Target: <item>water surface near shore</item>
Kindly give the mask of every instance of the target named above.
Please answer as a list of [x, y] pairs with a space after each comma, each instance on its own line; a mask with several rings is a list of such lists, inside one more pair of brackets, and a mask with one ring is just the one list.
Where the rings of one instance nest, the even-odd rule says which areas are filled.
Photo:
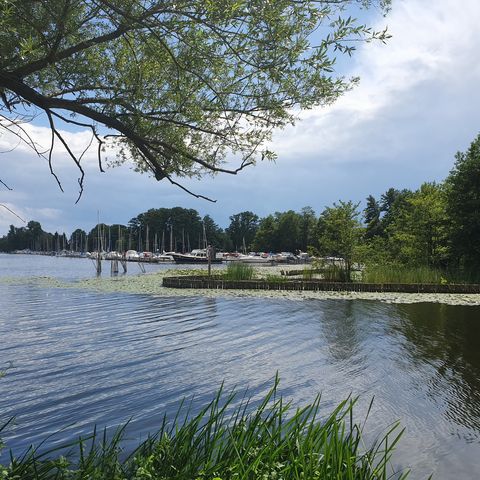
[[[27, 256], [8, 256], [8, 270], [1, 255], [0, 275], [11, 280], [0, 282], [0, 364], [14, 363], [0, 383], [0, 418], [16, 417], [15, 424], [3, 436], [16, 453], [54, 433], [51, 444], [91, 431], [94, 424], [116, 426], [131, 418], [126, 443], [131, 446], [157, 428], [164, 412], [174, 412], [183, 396], [194, 397], [194, 408], [202, 407], [224, 380], [227, 389], [235, 387], [241, 391], [248, 387], [257, 400], [267, 391], [277, 370], [281, 378], [280, 390], [297, 405], [311, 400], [321, 391], [326, 412], [349, 394], [360, 395], [357, 418], [361, 419], [374, 395], [374, 408], [366, 426], [371, 438], [397, 418], [407, 430], [394, 455], [396, 464], [413, 468], [412, 478], [425, 478], [432, 472], [437, 479], [475, 478], [480, 468], [480, 307], [434, 303], [396, 304], [369, 300], [268, 298], [189, 295], [164, 296], [86, 289], [85, 285], [97, 283], [91, 264], [71, 269], [77, 259], [50, 259], [43, 267]], [[55, 288], [49, 283], [56, 276]], [[35, 280], [28, 275], [34, 270]], [[38, 277], [51, 277], [44, 282]]]

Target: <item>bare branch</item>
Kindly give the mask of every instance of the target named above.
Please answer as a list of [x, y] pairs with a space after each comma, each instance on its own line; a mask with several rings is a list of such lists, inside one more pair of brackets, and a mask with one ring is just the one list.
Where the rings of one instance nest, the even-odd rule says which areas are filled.
[[63, 121], [72, 124], [88, 128], [92, 131], [92, 137], [88, 145], [78, 160], [82, 160], [81, 159], [93, 142], [93, 138], [97, 139], [98, 147], [98, 163], [100, 172], [105, 173], [105, 171], [103, 168], [101, 158], [101, 149], [103, 144], [105, 143], [98, 134], [94, 125], [87, 123], [80, 122], [66, 117], [56, 112], [51, 112], [51, 114], [57, 117]]
[[[0, 126], [18, 138], [20, 142], [24, 142], [26, 144], [40, 157], [45, 158], [45, 154], [47, 150], [43, 151], [39, 150], [40, 145], [39, 145], [33, 140], [28, 132], [21, 126], [21, 121], [18, 117], [12, 120], [5, 116], [0, 114], [0, 120], [2, 119], [6, 121], [6, 123], [0, 122]], [[21, 133], [17, 132], [18, 129]]]
[[[54, 134], [61, 142], [67, 151], [67, 152], [77, 166], [81, 173], [81, 175], [78, 179], [78, 182], [80, 189], [79, 195], [75, 203], [78, 203], [82, 195], [83, 191], [83, 182], [85, 175], [85, 173], [81, 165], [79, 160], [72, 151], [63, 137], [56, 128], [54, 124], [51, 112], [47, 108], [45, 111], [49, 119], [50, 125], [52, 132], [52, 138]], [[53, 147], [53, 137], [52, 139], [52, 147], [50, 151], [51, 154]], [[63, 190], [60, 184], [57, 179], [57, 181], [63, 193]], [[55, 175], [51, 169], [51, 173], [57, 178]]]
[[0, 183], [4, 185], [7, 189], [7, 190], [12, 191], [13, 189], [8, 186], [5, 182], [0, 179]]
[[26, 220], [21, 217], [8, 207], [6, 205], [2, 204], [0, 204], [0, 206], [6, 209], [11, 213], [17, 217], [18, 218], [25, 223], [26, 223]]
[[51, 132], [51, 142], [48, 157], [48, 162], [51, 175], [52, 174], [56, 181], [61, 191], [64, 192], [63, 188], [60, 181], [58, 177], [55, 173], [53, 169], [52, 162], [52, 156], [54, 148], [55, 142], [55, 133], [56, 131], [54, 123], [52, 117], [51, 113], [47, 110], [46, 113], [50, 124]]
[[209, 201], [216, 204], [216, 200], [210, 198], [203, 195], [197, 194], [196, 194], [188, 189], [184, 186], [175, 181], [169, 176], [167, 175], [166, 177], [169, 182], [173, 185], [177, 186], [178, 187], [187, 193], [197, 198], [200, 198]]

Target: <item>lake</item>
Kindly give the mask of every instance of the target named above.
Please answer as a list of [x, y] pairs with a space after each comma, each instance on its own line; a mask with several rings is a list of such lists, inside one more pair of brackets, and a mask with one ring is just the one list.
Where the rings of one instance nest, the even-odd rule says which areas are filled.
[[[15, 422], [2, 436], [16, 454], [52, 435], [47, 442], [50, 446], [92, 431], [94, 425], [113, 427], [130, 421], [125, 445], [132, 446], [158, 428], [164, 413], [174, 413], [182, 398], [193, 399], [194, 409], [205, 405], [224, 380], [227, 391], [234, 387], [241, 393], [247, 388], [256, 401], [272, 386], [274, 375], [279, 372], [281, 394], [299, 405], [313, 400], [320, 391], [325, 413], [349, 395], [360, 396], [357, 411], [360, 422], [374, 396], [373, 410], [367, 423], [368, 438], [372, 438], [397, 419], [406, 430], [394, 455], [394, 465], [413, 469], [410, 478], [459, 479], [477, 478], [480, 466], [480, 307], [432, 303], [394, 304], [368, 300], [271, 298], [188, 295], [149, 295], [94, 291], [74, 286], [77, 280], [96, 276], [89, 260], [18, 255], [0, 255], [0, 370], [12, 362], [6, 376], [0, 380], [0, 417], [3, 421], [15, 415]], [[41, 278], [52, 277], [68, 283], [68, 289], [50, 285]], [[168, 265], [146, 265], [147, 273], [172, 267]], [[139, 273], [138, 265], [129, 263], [129, 275]]]

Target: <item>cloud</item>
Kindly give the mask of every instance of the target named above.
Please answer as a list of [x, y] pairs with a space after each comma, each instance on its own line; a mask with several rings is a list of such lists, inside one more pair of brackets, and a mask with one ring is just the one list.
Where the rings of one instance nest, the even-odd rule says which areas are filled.
[[[47, 159], [49, 150], [52, 144], [52, 133], [50, 128], [30, 123], [26, 123], [11, 126], [6, 120], [0, 118], [0, 126], [4, 126], [9, 128], [0, 130], [0, 151], [10, 151], [12, 148], [21, 153], [36, 154], [35, 150], [43, 155]], [[82, 163], [93, 162], [97, 162], [97, 152], [96, 143], [92, 141], [92, 132], [86, 129], [72, 132], [57, 127], [59, 134], [68, 146], [69, 150], [77, 156], [82, 156]], [[72, 162], [68, 152], [61, 140], [55, 136], [54, 141], [53, 157], [58, 162]]]
[[[62, 216], [62, 210], [53, 208], [37, 208], [25, 207], [17, 203], [5, 202], [0, 204], [0, 229], [5, 232], [9, 229], [10, 225], [12, 225], [18, 228], [22, 227], [26, 227], [28, 222], [34, 219], [43, 225], [46, 221], [50, 225], [54, 225]], [[67, 226], [65, 225], [64, 230], [68, 230]]]
[[[421, 111], [426, 105], [431, 106], [439, 102], [448, 107], [442, 92], [463, 89], [468, 85], [474, 85], [480, 80], [480, 67], [477, 61], [477, 47], [480, 41], [480, 3], [476, 0], [466, 0], [459, 9], [458, 2], [450, 0], [431, 2], [402, 0], [394, 3], [393, 11], [386, 19], [382, 18], [374, 28], [381, 29], [387, 21], [392, 38], [385, 45], [375, 42], [362, 47], [355, 58], [355, 66], [351, 74], [360, 76], [360, 85], [327, 108], [319, 108], [303, 113], [297, 127], [275, 135], [274, 144], [279, 154], [286, 157], [311, 155], [319, 153], [335, 162], [342, 158], [352, 158], [352, 153], [361, 152], [367, 142], [361, 142], [362, 134], [374, 124], [377, 130], [392, 122], [404, 123], [409, 120], [415, 123], [429, 112]], [[384, 142], [369, 143], [369, 148], [384, 147]], [[448, 114], [447, 108], [442, 113], [446, 118]], [[401, 147], [394, 142], [395, 149]]]

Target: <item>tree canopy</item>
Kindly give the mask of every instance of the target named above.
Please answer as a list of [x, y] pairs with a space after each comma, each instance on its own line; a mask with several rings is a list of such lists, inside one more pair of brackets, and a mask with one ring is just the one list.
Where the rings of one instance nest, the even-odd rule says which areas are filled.
[[344, 258], [345, 266], [346, 279], [350, 281], [350, 273], [353, 262], [355, 261], [356, 251], [360, 242], [362, 234], [361, 224], [359, 218], [360, 214], [358, 210], [359, 203], [355, 204], [351, 201], [345, 202], [341, 201], [334, 203], [332, 207], [327, 207], [321, 214], [319, 220], [319, 248], [323, 255], [338, 257]]
[[255, 236], [258, 226], [259, 217], [251, 211], [245, 211], [234, 215], [230, 216], [230, 224], [226, 230], [226, 232], [229, 236], [233, 244], [234, 249], [238, 251], [244, 248], [249, 250]]
[[[91, 130], [93, 143], [98, 143], [99, 168], [103, 171], [104, 148], [115, 145], [115, 164], [132, 158], [138, 170], [150, 172], [158, 180], [166, 179], [182, 188], [179, 178], [219, 172], [236, 173], [259, 159], [273, 159], [275, 154], [266, 147], [273, 129], [293, 123], [297, 111], [332, 102], [355, 82], [338, 75], [334, 70], [336, 54], [352, 54], [357, 42], [387, 38], [386, 31], [376, 32], [347, 15], [358, 7], [370, 7], [373, 3], [387, 9], [390, 0], [222, 0], [3, 0], [0, 4], [0, 128], [10, 130], [48, 160], [53, 175], [52, 155], [56, 141], [64, 147], [79, 170], [80, 196], [83, 189], [84, 173], [81, 156], [71, 150], [59, 127], [71, 124]], [[32, 121], [41, 114], [51, 129], [50, 147], [42, 152], [21, 124]], [[232, 169], [226, 162], [236, 161]]]
[[450, 224], [452, 247], [458, 262], [467, 268], [478, 271], [480, 263], [480, 139], [479, 134], [471, 144], [466, 152], [457, 152], [455, 165], [446, 180], [447, 210], [450, 220]]

